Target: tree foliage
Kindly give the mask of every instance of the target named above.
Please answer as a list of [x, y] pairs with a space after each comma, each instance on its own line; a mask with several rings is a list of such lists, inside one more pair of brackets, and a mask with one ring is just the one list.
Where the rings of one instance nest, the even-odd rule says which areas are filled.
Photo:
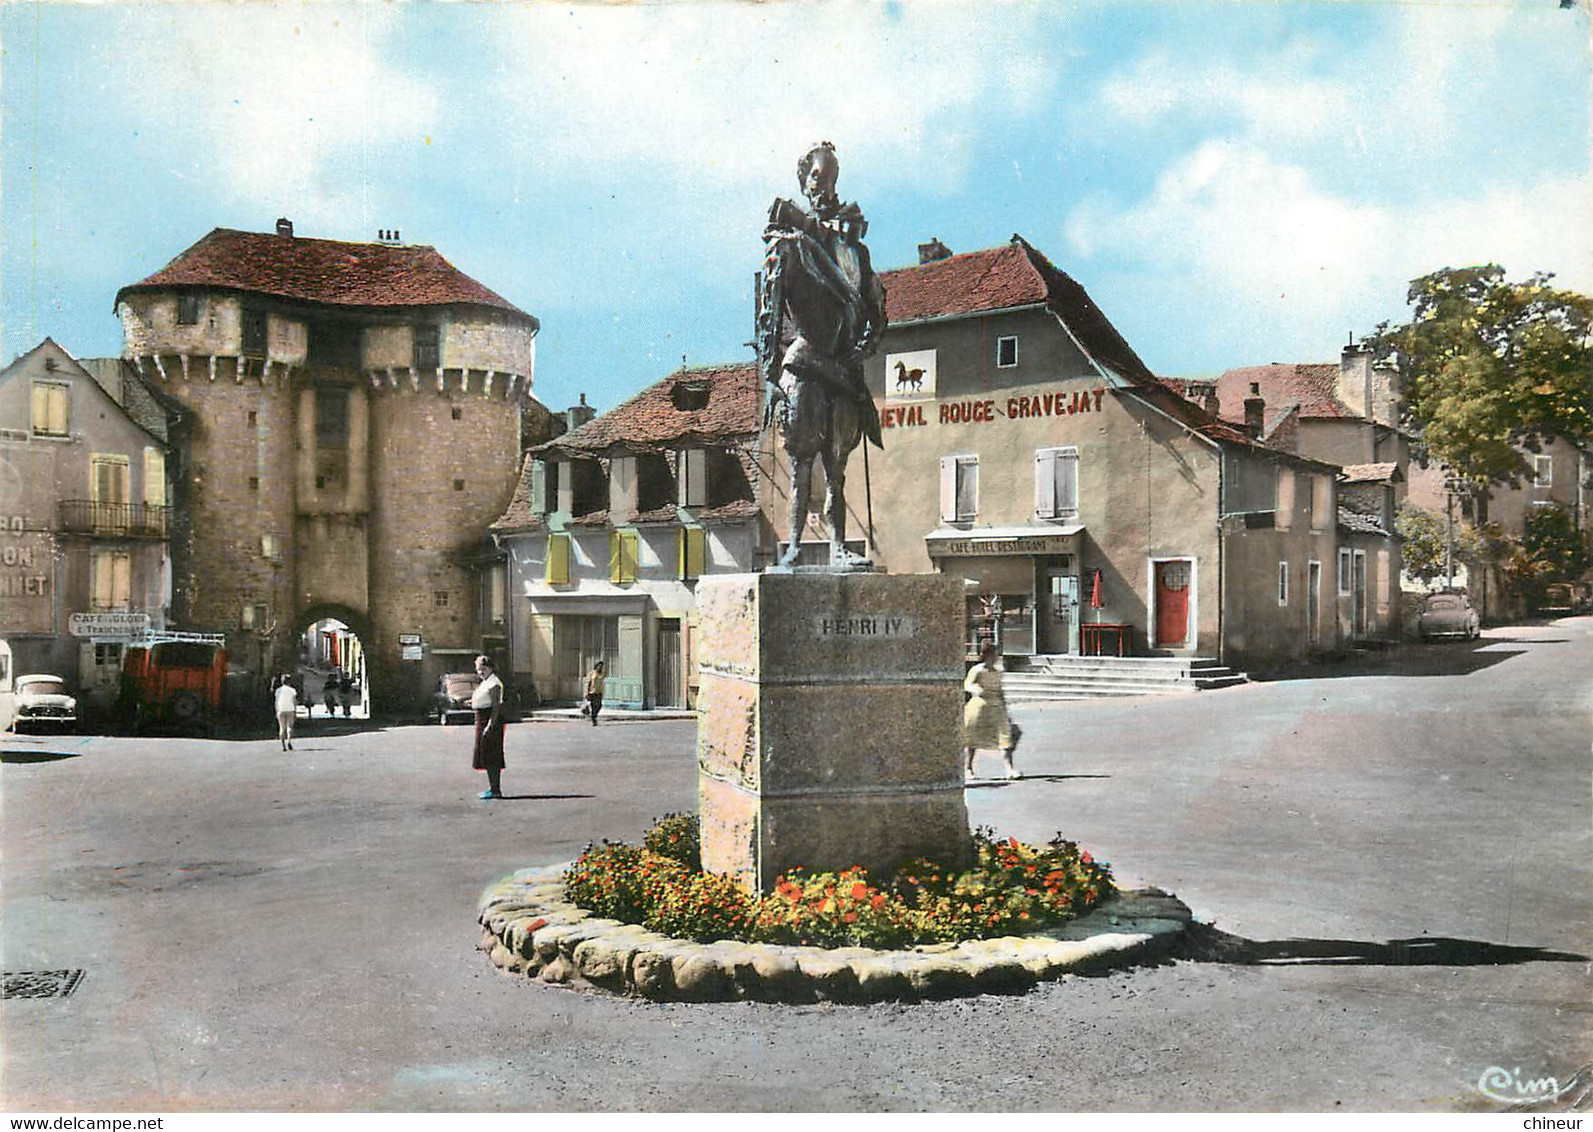
[[1536, 507], [1526, 520], [1522, 548], [1529, 557], [1541, 565], [1546, 582], [1573, 581], [1589, 567], [1589, 552], [1586, 538], [1577, 528], [1574, 516], [1565, 507]]
[[[1446, 577], [1446, 554], [1448, 538], [1448, 524], [1445, 516], [1420, 507], [1407, 501], [1400, 504], [1396, 513], [1396, 529], [1401, 538], [1401, 554], [1404, 572], [1417, 581], [1429, 584]], [[1483, 560], [1487, 553], [1487, 540], [1470, 524], [1457, 520], [1454, 529], [1455, 546], [1454, 561], [1456, 565], [1475, 564]]]
[[1437, 461], [1480, 492], [1495, 484], [1518, 484], [1529, 468], [1521, 450], [1537, 451], [1548, 438], [1562, 437], [1583, 448], [1593, 436], [1593, 298], [1554, 287], [1551, 275], [1539, 273], [1522, 283], [1507, 282], [1503, 268], [1493, 264], [1459, 269], [1446, 268], [1413, 281], [1409, 289], [1410, 321], [1396, 325], [1383, 324], [1366, 342], [1380, 361], [1393, 361], [1402, 379], [1406, 424], [1417, 435], [1419, 455]]

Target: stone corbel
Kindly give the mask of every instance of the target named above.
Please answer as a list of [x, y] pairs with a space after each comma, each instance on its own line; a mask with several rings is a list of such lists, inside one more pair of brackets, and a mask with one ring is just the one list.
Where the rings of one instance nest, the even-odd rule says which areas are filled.
[[208, 364], [208, 375], [211, 383], [215, 382], [217, 374], [217, 356], [213, 353], [209, 355]]
[[190, 357], [188, 354], [184, 353], [179, 355], [181, 363], [183, 379], [186, 383], [189, 379]]
[[494, 370], [488, 369], [486, 373], [483, 389], [484, 394], [490, 398], [492, 394], [492, 391], [496, 374]]
[[169, 380], [161, 358], [161, 356], [157, 353], [152, 356], [157, 371], [163, 383]]
[[411, 380], [412, 388], [414, 392], [418, 393], [420, 385], [420, 379], [418, 371], [411, 366], [409, 370]]
[[389, 388], [397, 389], [397, 379], [393, 367], [388, 367], [385, 372]]
[[445, 392], [444, 377], [444, 369], [438, 366], [435, 371], [437, 386], [437, 391], [441, 393]]

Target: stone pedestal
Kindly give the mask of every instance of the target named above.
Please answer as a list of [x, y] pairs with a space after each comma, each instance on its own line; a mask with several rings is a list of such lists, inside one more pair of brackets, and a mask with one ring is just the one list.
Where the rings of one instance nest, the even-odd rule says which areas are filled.
[[882, 878], [908, 857], [925, 856], [951, 864], [962, 864], [971, 850], [960, 748], [962, 702], [964, 597], [961, 579], [940, 575], [770, 573], [702, 578], [698, 585], [699, 735], [699, 808], [704, 869], [735, 876], [751, 889], [766, 890], [789, 867], [829, 872], [860, 864]]

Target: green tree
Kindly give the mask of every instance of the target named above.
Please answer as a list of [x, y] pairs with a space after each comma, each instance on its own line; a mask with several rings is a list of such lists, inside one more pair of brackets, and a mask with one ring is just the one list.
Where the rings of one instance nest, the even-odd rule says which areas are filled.
[[1545, 440], [1559, 436], [1584, 449], [1593, 434], [1593, 298], [1551, 286], [1552, 275], [1539, 273], [1522, 283], [1507, 282], [1503, 268], [1493, 264], [1459, 269], [1446, 268], [1413, 281], [1409, 289], [1410, 321], [1398, 325], [1382, 324], [1366, 342], [1379, 360], [1394, 362], [1401, 377], [1406, 426], [1416, 435], [1418, 456], [1439, 462], [1481, 497], [1496, 484], [1518, 484], [1529, 469], [1522, 451], [1537, 451]]
[[[1401, 540], [1401, 555], [1404, 572], [1410, 577], [1426, 585], [1446, 578], [1446, 556], [1448, 540], [1448, 524], [1445, 516], [1420, 507], [1407, 501], [1400, 504], [1396, 513], [1395, 526]], [[1485, 558], [1487, 551], [1486, 541], [1473, 526], [1457, 519], [1454, 529], [1455, 546], [1454, 561], [1457, 567], [1463, 564], [1476, 564]]]
[[1572, 580], [1581, 575], [1589, 566], [1589, 553], [1586, 539], [1577, 528], [1573, 515], [1561, 506], [1535, 508], [1526, 521], [1522, 548], [1531, 559], [1540, 564], [1545, 581], [1552, 583]]

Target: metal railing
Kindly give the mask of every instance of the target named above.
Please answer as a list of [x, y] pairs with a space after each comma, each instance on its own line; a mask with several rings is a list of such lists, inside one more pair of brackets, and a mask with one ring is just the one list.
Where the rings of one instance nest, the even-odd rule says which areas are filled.
[[111, 503], [89, 500], [61, 500], [59, 504], [60, 530], [65, 533], [79, 533], [112, 537], [133, 537], [166, 538], [169, 531], [169, 506], [140, 503]]

